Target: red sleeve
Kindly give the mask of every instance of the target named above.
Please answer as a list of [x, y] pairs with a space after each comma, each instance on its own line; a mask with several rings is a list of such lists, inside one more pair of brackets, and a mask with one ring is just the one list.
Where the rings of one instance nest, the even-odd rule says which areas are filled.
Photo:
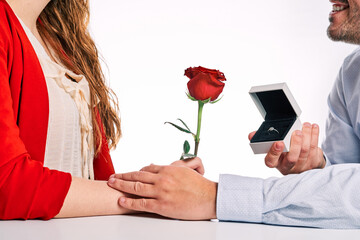
[[102, 136], [102, 144], [100, 152], [97, 155], [94, 160], [93, 164], [94, 168], [95, 180], [103, 180], [107, 181], [112, 174], [115, 173], [108, 146], [104, 129], [98, 109], [96, 109], [96, 119], [99, 124], [100, 129]]
[[70, 186], [71, 182], [71, 175], [67, 173], [61, 172], [43, 167], [42, 163], [31, 158], [26, 149], [26, 147], [20, 137], [19, 129], [17, 125], [13, 108], [13, 102], [9, 85], [9, 80], [11, 72], [10, 68], [8, 64], [11, 57], [9, 34], [4, 2], [0, 0], [0, 219], [32, 219], [36, 218], [49, 219], [57, 215], [61, 208]]

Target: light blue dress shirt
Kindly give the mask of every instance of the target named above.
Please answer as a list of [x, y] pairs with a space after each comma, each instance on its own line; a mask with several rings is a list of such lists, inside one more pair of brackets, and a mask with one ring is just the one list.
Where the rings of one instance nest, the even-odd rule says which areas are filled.
[[329, 115], [326, 126], [326, 137], [322, 147], [326, 156], [327, 162], [326, 168], [312, 170], [299, 174], [293, 174], [278, 178], [261, 179], [230, 175], [220, 175], [217, 198], [217, 218], [226, 221], [241, 221], [281, 225], [304, 226], [326, 228], [360, 228], [360, 89], [360, 47], [345, 59], [328, 99]]

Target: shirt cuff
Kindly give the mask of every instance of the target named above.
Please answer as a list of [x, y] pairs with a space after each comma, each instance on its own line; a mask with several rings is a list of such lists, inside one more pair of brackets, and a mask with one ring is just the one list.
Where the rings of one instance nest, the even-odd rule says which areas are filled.
[[219, 177], [217, 200], [217, 218], [220, 220], [229, 221], [233, 221], [254, 222], [258, 223], [262, 222], [263, 196], [263, 179], [246, 177], [239, 176], [233, 175], [224, 174]]
[[323, 153], [323, 155], [325, 159], [325, 167], [331, 166], [332, 165], [328, 158], [327, 157], [325, 153]]

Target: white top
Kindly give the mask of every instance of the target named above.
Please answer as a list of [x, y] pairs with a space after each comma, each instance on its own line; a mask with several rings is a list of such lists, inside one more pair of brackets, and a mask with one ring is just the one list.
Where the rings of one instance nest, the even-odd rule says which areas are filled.
[[[93, 162], [94, 155], [93, 144], [93, 136], [90, 106], [90, 93], [88, 83], [83, 75], [77, 75], [52, 60], [47, 53], [41, 44], [26, 25], [18, 18], [37, 55], [45, 77], [49, 98], [49, 118], [46, 145], [44, 164], [48, 168], [71, 173], [73, 176], [94, 179]], [[66, 76], [69, 76], [77, 82], [72, 81]]]

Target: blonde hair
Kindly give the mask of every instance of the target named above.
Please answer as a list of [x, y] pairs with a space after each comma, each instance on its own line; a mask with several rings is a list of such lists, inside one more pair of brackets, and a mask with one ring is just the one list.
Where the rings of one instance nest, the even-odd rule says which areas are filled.
[[[40, 35], [53, 51], [57, 59], [66, 67], [77, 74], [81, 74], [85, 76], [89, 83], [92, 106], [94, 106], [98, 98], [100, 101], [95, 108], [92, 108], [92, 116], [95, 151], [95, 154], [99, 153], [103, 141], [101, 132], [101, 128], [104, 127], [105, 136], [110, 149], [115, 148], [121, 136], [120, 119], [118, 116], [119, 111], [117, 98], [115, 94], [110, 88], [106, 86], [104, 77], [99, 60], [99, 56], [97, 48], [88, 31], [89, 15], [89, 0], [52, 0], [46, 7], [40, 15], [37, 27]], [[103, 126], [100, 126], [97, 117], [100, 117]]]

